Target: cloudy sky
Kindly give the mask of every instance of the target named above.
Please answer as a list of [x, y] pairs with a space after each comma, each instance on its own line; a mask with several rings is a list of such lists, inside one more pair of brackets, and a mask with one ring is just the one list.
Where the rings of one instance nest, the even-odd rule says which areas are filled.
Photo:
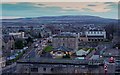
[[118, 17], [118, 3], [108, 2], [97, 2], [99, 3], [95, 2], [52, 2], [46, 3], [48, 2], [40, 3], [24, 3], [26, 2], [18, 3], [12, 3], [8, 2], [10, 3], [1, 3], [0, 5], [2, 5], [2, 18], [17, 18], [32, 17], [50, 16], [54, 16], [69, 15], [89, 15], [102, 17], [107, 18], [117, 19]]

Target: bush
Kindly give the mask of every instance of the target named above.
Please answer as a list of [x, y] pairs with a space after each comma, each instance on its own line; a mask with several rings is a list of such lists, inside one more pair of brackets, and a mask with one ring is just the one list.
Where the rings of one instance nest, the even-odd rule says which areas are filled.
[[15, 43], [15, 48], [18, 49], [22, 49], [24, 46], [24, 41], [22, 40], [16, 40]]

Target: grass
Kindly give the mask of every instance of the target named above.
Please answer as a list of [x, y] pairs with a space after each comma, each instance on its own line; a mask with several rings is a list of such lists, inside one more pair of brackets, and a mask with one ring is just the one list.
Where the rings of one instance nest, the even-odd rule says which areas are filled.
[[44, 49], [45, 52], [49, 52], [54, 48], [51, 46], [46, 46]]

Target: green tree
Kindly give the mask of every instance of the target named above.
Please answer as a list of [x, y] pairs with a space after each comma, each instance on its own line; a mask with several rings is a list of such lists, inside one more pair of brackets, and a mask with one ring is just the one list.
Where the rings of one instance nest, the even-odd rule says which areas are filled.
[[26, 39], [27, 43], [33, 43], [33, 38], [29, 37]]
[[22, 40], [16, 40], [15, 43], [15, 48], [18, 49], [22, 49], [24, 46], [24, 41]]

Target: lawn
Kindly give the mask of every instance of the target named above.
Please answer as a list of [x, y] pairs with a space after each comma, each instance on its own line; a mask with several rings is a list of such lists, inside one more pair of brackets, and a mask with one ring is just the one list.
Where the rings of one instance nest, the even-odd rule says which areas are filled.
[[45, 52], [49, 52], [54, 48], [51, 46], [46, 46], [44, 49]]

